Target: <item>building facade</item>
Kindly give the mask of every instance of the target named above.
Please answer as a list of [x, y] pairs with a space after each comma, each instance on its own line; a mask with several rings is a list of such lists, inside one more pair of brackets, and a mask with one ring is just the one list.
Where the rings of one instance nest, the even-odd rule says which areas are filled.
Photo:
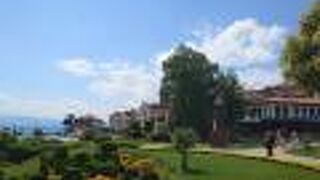
[[275, 97], [271, 98], [265, 98], [254, 101], [249, 108], [249, 112], [246, 120], [257, 122], [264, 121], [290, 121], [295, 122], [293, 121], [300, 122], [320, 122], [320, 100], [311, 98], [284, 98]]
[[158, 127], [160, 123], [168, 123], [169, 121], [169, 117], [170, 113], [169, 108], [166, 107], [157, 103], [142, 103], [137, 109], [133, 109], [128, 111], [118, 111], [112, 114], [111, 114], [109, 118], [110, 126], [115, 132], [119, 132], [124, 131], [128, 128], [130, 123], [134, 121], [135, 121], [139, 122], [141, 127], [143, 128], [145, 127], [147, 123], [151, 123], [153, 126], [154, 131], [157, 131], [157, 127]]
[[320, 127], [320, 98], [310, 96], [297, 88], [291, 86], [285, 85], [271, 87], [256, 91], [249, 91], [247, 95], [251, 105], [248, 106], [246, 115], [244, 119], [243, 118], [243, 123], [251, 124], [257, 131], [266, 128], [283, 128], [306, 131], [312, 130], [317, 131]]
[[109, 124], [112, 130], [116, 132], [121, 132], [126, 130], [129, 126], [131, 122], [135, 119], [136, 119], [136, 113], [134, 113], [134, 110], [127, 110], [123, 111], [117, 111], [110, 115], [109, 118]]
[[153, 125], [153, 130], [155, 133], [158, 132], [158, 129], [161, 124], [168, 124], [169, 122], [170, 116], [170, 112], [169, 108], [163, 105], [157, 103], [153, 103], [147, 104], [149, 103], [143, 103], [140, 107], [139, 109], [141, 124], [143, 128], [146, 124], [147, 123], [149, 123]]

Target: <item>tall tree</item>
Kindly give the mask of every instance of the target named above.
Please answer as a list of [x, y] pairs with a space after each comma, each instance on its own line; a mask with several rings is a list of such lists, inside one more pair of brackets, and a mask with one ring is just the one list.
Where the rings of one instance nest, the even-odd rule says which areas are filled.
[[320, 93], [320, 85], [319, 81], [320, 77], [320, 1], [317, 0], [308, 12], [302, 15], [300, 23], [300, 28], [298, 33], [288, 38], [286, 45], [282, 54], [281, 61], [281, 66], [284, 74], [288, 81], [293, 83], [301, 87], [311, 94]]
[[64, 119], [62, 123], [65, 127], [65, 133], [68, 134], [72, 132], [77, 119], [75, 115], [71, 113], [67, 115], [66, 116]]
[[215, 91], [216, 95], [215, 99], [214, 118], [214, 125], [212, 133], [213, 137], [212, 136], [213, 142], [217, 145], [226, 145], [232, 136], [235, 130], [235, 126], [244, 116], [246, 110], [246, 106], [247, 102], [244, 95], [244, 91], [238, 81], [236, 75], [232, 72], [228, 72], [226, 73], [220, 73], [218, 79], [218, 84]]
[[212, 120], [213, 110], [213, 95], [212, 91], [215, 83], [215, 78], [218, 72], [217, 66], [210, 63], [206, 56], [190, 48], [183, 45], [180, 45], [170, 57], [164, 61], [163, 66], [164, 75], [161, 86], [160, 94], [162, 103], [164, 103], [170, 106], [172, 111], [172, 119], [174, 127], [193, 127], [199, 136], [203, 139], [207, 138], [209, 134]]

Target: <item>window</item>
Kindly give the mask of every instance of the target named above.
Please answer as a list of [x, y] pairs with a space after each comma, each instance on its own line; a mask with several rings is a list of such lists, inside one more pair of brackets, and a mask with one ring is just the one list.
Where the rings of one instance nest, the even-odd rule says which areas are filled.
[[305, 118], [307, 117], [307, 109], [308, 108], [304, 107], [302, 109], [302, 117]]
[[257, 113], [257, 109], [256, 108], [252, 108], [250, 114], [251, 117], [255, 117]]
[[255, 110], [257, 110], [257, 115], [258, 119], [261, 119], [262, 115], [262, 112], [260, 107], [259, 107]]
[[283, 106], [283, 117], [284, 119], [288, 118], [288, 112], [289, 114], [288, 107], [287, 106]]
[[299, 117], [299, 107], [295, 107], [294, 110], [295, 117]]
[[279, 106], [275, 106], [275, 117], [278, 118], [280, 117], [280, 107]]
[[315, 109], [313, 107], [309, 107], [309, 116], [311, 117], [315, 116]]

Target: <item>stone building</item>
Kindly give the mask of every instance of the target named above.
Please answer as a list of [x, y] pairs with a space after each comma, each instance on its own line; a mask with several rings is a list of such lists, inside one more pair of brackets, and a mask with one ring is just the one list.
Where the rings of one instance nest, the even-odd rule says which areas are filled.
[[129, 127], [130, 123], [138, 118], [138, 113], [134, 110], [126, 110], [122, 111], [117, 111], [113, 113], [109, 116], [109, 124], [112, 130], [116, 132], [122, 132], [126, 130]]
[[140, 119], [142, 123], [142, 127], [144, 127], [146, 123], [150, 123], [153, 124], [154, 128], [154, 131], [157, 132], [159, 125], [162, 123], [169, 124], [170, 112], [169, 108], [163, 105], [156, 103], [149, 103], [151, 104], [146, 103], [142, 103], [142, 104], [139, 108]]

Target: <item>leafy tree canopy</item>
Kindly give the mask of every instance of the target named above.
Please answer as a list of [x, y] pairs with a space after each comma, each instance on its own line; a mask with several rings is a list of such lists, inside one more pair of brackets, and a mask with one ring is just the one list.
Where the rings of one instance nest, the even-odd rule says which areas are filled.
[[282, 54], [281, 61], [281, 66], [284, 74], [288, 81], [293, 83], [303, 88], [308, 92], [313, 94], [320, 92], [320, 85], [319, 81], [320, 77], [320, 0], [316, 1], [308, 12], [302, 15], [300, 23], [300, 28], [298, 33], [288, 38], [286, 45]]
[[206, 56], [188, 47], [181, 45], [175, 51], [168, 59], [164, 61], [163, 66], [164, 76], [162, 80], [161, 92], [160, 93], [162, 103], [168, 104], [172, 109], [172, 118], [174, 126], [185, 127], [193, 127], [202, 138], [206, 137], [212, 118], [213, 104], [213, 95], [211, 91], [215, 83], [215, 75], [218, 71], [217, 66], [210, 63]]
[[[205, 55], [196, 51], [181, 44], [168, 59], [164, 61], [163, 66], [164, 76], [162, 80], [160, 95], [161, 97], [161, 102], [169, 106], [172, 111], [172, 127], [193, 128], [202, 140], [207, 140], [212, 129], [212, 123], [213, 119], [218, 120], [220, 125], [227, 126], [231, 126], [237, 120], [242, 118], [244, 111], [244, 105], [243, 92], [242, 88], [239, 84], [235, 74], [219, 70], [218, 65], [210, 63], [210, 62]], [[221, 100], [220, 104], [216, 103]]]

